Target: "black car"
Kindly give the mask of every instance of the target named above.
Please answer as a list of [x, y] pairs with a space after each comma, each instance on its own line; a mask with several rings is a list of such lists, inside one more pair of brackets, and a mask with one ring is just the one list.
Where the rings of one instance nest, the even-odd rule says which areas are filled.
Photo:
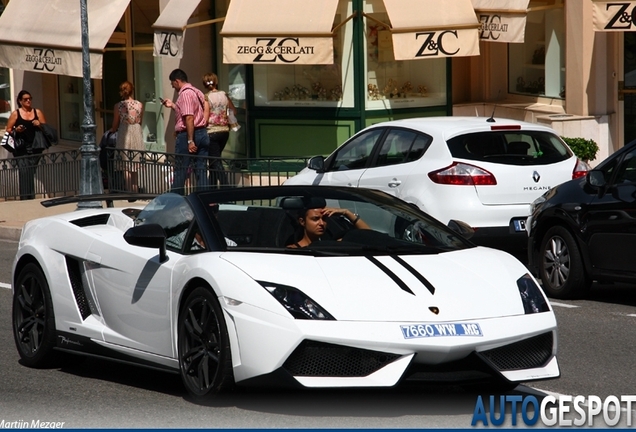
[[548, 295], [557, 298], [583, 297], [593, 281], [608, 282], [635, 282], [636, 276], [636, 141], [632, 141], [606, 159], [583, 178], [566, 182], [550, 190], [533, 203], [531, 216], [527, 219], [527, 229], [529, 233], [529, 264], [538, 274]]

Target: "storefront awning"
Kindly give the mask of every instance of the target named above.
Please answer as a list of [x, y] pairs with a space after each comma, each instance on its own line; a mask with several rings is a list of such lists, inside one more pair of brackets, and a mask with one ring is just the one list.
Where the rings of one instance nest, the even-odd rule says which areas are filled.
[[636, 30], [636, 1], [597, 0], [592, 0], [593, 8], [593, 26], [595, 31], [608, 32], [619, 32], [632, 31]]
[[444, 57], [458, 57], [479, 55], [479, 31], [480, 25], [477, 20], [473, 6], [470, 0], [384, 0], [390, 22], [395, 60], [411, 60]]
[[524, 43], [525, 29], [529, 0], [472, 0], [473, 5], [479, 21], [481, 23], [480, 34], [480, 40], [488, 42]]
[[170, 0], [158, 18], [152, 26], [154, 30], [154, 56], [165, 56], [175, 58], [182, 58], [183, 54], [183, 43], [187, 22], [199, 4], [201, 0]]
[[223, 40], [223, 62], [229, 64], [333, 64], [334, 60], [333, 39], [332, 28], [339, 0], [231, 0], [221, 33]]
[[[15, 69], [79, 77], [83, 77], [80, 5], [79, 0], [14, 0], [9, 3], [0, 17], [0, 66]], [[87, 5], [91, 77], [99, 80], [102, 76], [102, 56], [103, 50], [129, 3], [129, 0], [88, 0]]]

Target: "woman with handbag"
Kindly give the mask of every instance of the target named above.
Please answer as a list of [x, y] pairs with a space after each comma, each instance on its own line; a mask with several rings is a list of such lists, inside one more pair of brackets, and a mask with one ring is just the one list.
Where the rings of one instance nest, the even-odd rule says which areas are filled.
[[210, 146], [209, 155], [213, 158], [210, 163], [210, 185], [215, 188], [218, 181], [221, 186], [227, 185], [228, 182], [221, 159], [222, 153], [229, 138], [230, 124], [228, 113], [236, 114], [236, 109], [231, 101], [224, 91], [218, 90], [218, 78], [216, 74], [212, 73], [208, 73], [203, 76], [203, 83], [208, 91], [206, 98], [208, 102], [210, 112], [207, 130], [210, 141]]
[[6, 126], [6, 131], [14, 135], [15, 144], [14, 157], [18, 158], [17, 163], [18, 169], [20, 200], [35, 199], [35, 172], [40, 159], [39, 155], [43, 152], [44, 148], [34, 148], [34, 143], [36, 134], [46, 122], [45, 116], [41, 110], [32, 107], [32, 96], [27, 90], [22, 90], [18, 93], [17, 100], [18, 109], [11, 113]]

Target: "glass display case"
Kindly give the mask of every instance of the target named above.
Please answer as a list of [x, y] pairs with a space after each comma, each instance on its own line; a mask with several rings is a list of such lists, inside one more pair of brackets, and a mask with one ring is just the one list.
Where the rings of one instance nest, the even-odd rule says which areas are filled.
[[76, 141], [82, 141], [82, 137], [81, 126], [83, 121], [84, 111], [83, 91], [82, 78], [66, 76], [60, 75], [58, 81], [59, 106], [60, 120], [60, 129], [59, 134], [61, 139]]
[[137, 99], [141, 101], [144, 105], [144, 113], [142, 121], [142, 132], [145, 145], [147, 150], [165, 150], [164, 146], [157, 143], [163, 143], [163, 137], [158, 137], [158, 124], [162, 107], [158, 99], [155, 78], [155, 62], [151, 51], [136, 51], [134, 57], [136, 90], [135, 91]]
[[10, 69], [6, 68], [0, 68], [0, 129], [4, 131], [9, 117], [12, 111], [11, 91], [10, 82]]
[[399, 61], [394, 61], [393, 45], [389, 18], [386, 12], [379, 12], [376, 7], [376, 12], [369, 13], [370, 19], [366, 19], [365, 43], [365, 56], [367, 60], [366, 77], [367, 91], [366, 108], [371, 110], [422, 107], [443, 105], [447, 104], [446, 85], [446, 59], [441, 58], [435, 59]]
[[[297, 107], [354, 107], [352, 25], [349, 23], [344, 25], [335, 32], [334, 41], [334, 64], [330, 65], [254, 65], [254, 98], [256, 106]], [[341, 2], [334, 23], [334, 27], [352, 13], [350, 2]]]
[[[509, 93], [522, 94], [555, 98], [565, 98], [565, 38], [564, 19], [562, 3], [557, 2], [554, 6], [548, 9], [540, 9], [528, 12], [524, 43], [514, 44], [509, 44], [508, 57]], [[530, 6], [541, 6], [543, 2], [531, 2]]]

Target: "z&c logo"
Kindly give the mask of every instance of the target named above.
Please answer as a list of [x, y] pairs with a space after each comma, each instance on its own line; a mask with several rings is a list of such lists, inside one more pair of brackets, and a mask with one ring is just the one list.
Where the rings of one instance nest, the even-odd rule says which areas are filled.
[[55, 56], [55, 51], [51, 49], [37, 48], [33, 48], [33, 54], [26, 54], [25, 59], [26, 62], [33, 63], [33, 70], [38, 71], [42, 71], [53, 72], [56, 65], [62, 65], [62, 59]]
[[606, 11], [614, 10], [614, 14], [604, 28], [607, 30], [630, 30], [636, 19], [636, 7], [633, 7], [631, 11], [628, 10], [631, 3], [608, 3], [606, 6]]
[[179, 53], [179, 45], [178, 41], [179, 39], [177, 34], [173, 32], [168, 32], [162, 31], [160, 36], [161, 40], [161, 47], [159, 51], [160, 55], [167, 56], [176, 57]]
[[501, 16], [497, 15], [480, 15], [480, 21], [481, 25], [480, 34], [480, 39], [485, 40], [491, 40], [495, 41], [499, 39], [502, 33], [506, 33], [508, 30], [508, 24], [502, 24]]
[[415, 34], [417, 40], [421, 37], [425, 40], [424, 41], [415, 57], [422, 57], [437, 56], [440, 52], [447, 56], [452, 56], [460, 52], [458, 47], [454, 52], [450, 52], [445, 46], [448, 37], [454, 37], [455, 41], [459, 38], [456, 30], [447, 30], [439, 33], [437, 32], [420, 32]]

